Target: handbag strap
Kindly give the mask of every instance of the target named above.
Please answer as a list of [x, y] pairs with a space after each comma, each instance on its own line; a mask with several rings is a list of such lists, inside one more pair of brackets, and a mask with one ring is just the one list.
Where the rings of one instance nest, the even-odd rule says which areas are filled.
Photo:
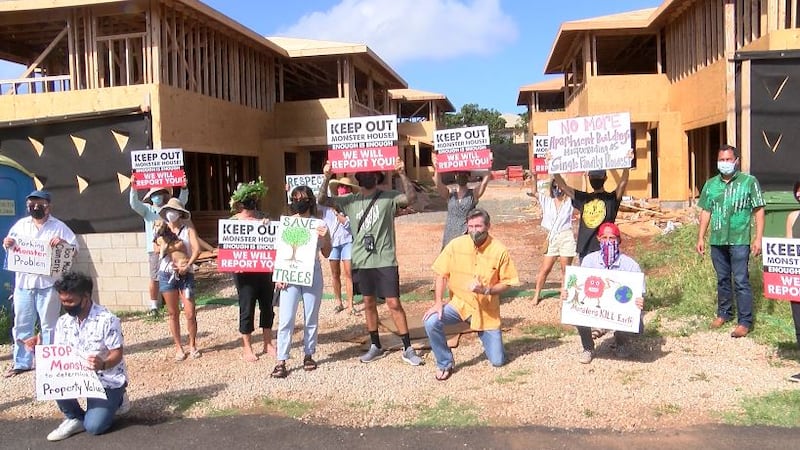
[[365, 210], [364, 211], [358, 223], [357, 230], [357, 234], [360, 233], [361, 227], [364, 219], [380, 195], [382, 191], [378, 190], [377, 190], [375, 194]]

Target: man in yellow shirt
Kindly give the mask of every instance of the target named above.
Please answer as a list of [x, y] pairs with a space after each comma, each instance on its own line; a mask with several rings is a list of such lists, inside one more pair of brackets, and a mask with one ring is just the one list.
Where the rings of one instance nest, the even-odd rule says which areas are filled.
[[[499, 310], [499, 295], [511, 286], [519, 283], [517, 272], [506, 247], [489, 235], [490, 216], [484, 209], [476, 208], [467, 214], [467, 234], [453, 239], [442, 251], [433, 264], [433, 270], [437, 275], [435, 285], [435, 304], [424, 314], [423, 321], [437, 364], [436, 380], [446, 381], [453, 372], [454, 362], [453, 355], [446, 341], [444, 326], [464, 321], [469, 323], [471, 329], [477, 331], [487, 357], [492, 365], [496, 367], [503, 365], [505, 361]], [[453, 295], [448, 303], [442, 302], [446, 284]]]

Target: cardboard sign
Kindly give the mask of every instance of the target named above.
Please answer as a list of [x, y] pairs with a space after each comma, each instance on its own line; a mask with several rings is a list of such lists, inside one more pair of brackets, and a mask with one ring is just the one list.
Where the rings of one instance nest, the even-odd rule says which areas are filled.
[[561, 323], [568, 324], [638, 333], [640, 327], [641, 313], [635, 303], [636, 298], [642, 297], [644, 285], [644, 274], [640, 273], [615, 270], [592, 269], [574, 266], [567, 266], [565, 276], [564, 288], [568, 294], [562, 305]]
[[766, 298], [800, 302], [800, 239], [770, 238], [764, 237], [762, 241], [763, 293]]
[[627, 156], [631, 151], [630, 113], [616, 113], [603, 115], [582, 117], [548, 121], [548, 133], [550, 140], [550, 159], [548, 169], [549, 173], [557, 173], [580, 172], [603, 169], [626, 168], [631, 167], [631, 159]]
[[283, 282], [296, 285], [309, 286], [313, 284], [314, 267], [317, 259], [317, 227], [325, 223], [318, 219], [293, 216], [281, 216], [277, 232], [275, 266], [273, 273], [273, 282]]
[[274, 222], [264, 223], [258, 220], [218, 220], [218, 245], [217, 268], [219, 272], [272, 272], [274, 268], [275, 254], [275, 243], [277, 234], [278, 224]]
[[94, 398], [107, 399], [105, 389], [101, 383], [96, 372], [88, 368], [84, 364], [85, 359], [79, 355], [75, 349], [66, 345], [36, 345], [35, 350], [36, 367], [35, 380], [36, 399], [40, 401], [85, 398]]
[[72, 267], [77, 250], [74, 245], [61, 243], [51, 248], [49, 240], [14, 237], [15, 245], [7, 250], [4, 268], [9, 271], [43, 275], [55, 276], [69, 271]]
[[537, 175], [546, 174], [548, 173], [546, 159], [546, 155], [550, 147], [550, 136], [534, 136], [533, 158], [532, 161], [531, 166]]
[[291, 193], [294, 188], [305, 185], [312, 189], [315, 197], [318, 197], [321, 186], [324, 181], [324, 174], [310, 174], [308, 175], [286, 175], [287, 195], [287, 203], [291, 203]]
[[434, 131], [434, 149], [436, 153], [436, 167], [438, 172], [447, 172], [491, 169], [492, 155], [489, 146], [490, 141], [488, 126], [469, 127]]
[[328, 157], [332, 173], [350, 173], [372, 171], [385, 171], [394, 169], [398, 155], [397, 138], [397, 115], [385, 115], [381, 116], [358, 117], [343, 119], [327, 119], [327, 129]]
[[134, 189], [146, 189], [178, 186], [182, 187], [186, 185], [183, 154], [183, 149], [156, 149], [154, 150], [139, 150], [131, 151], [132, 183]]

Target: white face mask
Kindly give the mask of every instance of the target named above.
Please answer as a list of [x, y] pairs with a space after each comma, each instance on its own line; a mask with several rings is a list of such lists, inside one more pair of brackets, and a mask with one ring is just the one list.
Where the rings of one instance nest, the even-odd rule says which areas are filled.
[[176, 211], [170, 210], [166, 212], [166, 218], [168, 222], [173, 223], [177, 221], [181, 218], [181, 214]]

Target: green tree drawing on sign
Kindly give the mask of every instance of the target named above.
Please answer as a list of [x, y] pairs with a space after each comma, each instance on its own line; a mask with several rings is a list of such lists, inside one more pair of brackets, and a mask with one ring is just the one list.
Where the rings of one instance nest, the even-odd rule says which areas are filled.
[[300, 227], [286, 227], [282, 233], [281, 238], [285, 243], [292, 247], [292, 255], [289, 261], [296, 261], [296, 250], [310, 241], [311, 237], [310, 231], [306, 228]]

